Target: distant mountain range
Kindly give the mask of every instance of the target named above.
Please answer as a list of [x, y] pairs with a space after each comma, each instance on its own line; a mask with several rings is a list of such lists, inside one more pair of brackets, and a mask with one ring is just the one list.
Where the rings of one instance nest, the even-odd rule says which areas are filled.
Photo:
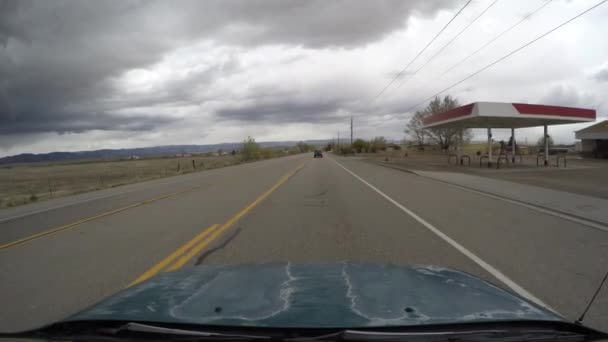
[[[107, 149], [87, 151], [67, 152], [56, 152], [37, 154], [27, 153], [0, 158], [0, 165], [4, 164], [25, 163], [45, 162], [68, 161], [91, 160], [114, 160], [133, 157], [132, 156], [143, 157], [198, 153], [214, 152], [220, 150], [228, 152], [242, 147], [242, 143], [220, 143], [222, 144], [200, 145], [173, 145], [123, 149]], [[294, 146], [300, 141], [272, 141], [268, 142], [259, 142], [261, 147], [289, 147]], [[312, 145], [323, 145], [331, 140], [307, 140], [303, 142]]]

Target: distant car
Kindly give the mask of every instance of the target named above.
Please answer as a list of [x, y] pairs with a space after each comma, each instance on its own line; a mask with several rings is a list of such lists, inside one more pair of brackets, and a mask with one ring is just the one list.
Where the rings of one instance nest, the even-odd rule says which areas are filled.
[[321, 150], [315, 150], [314, 153], [314, 158], [323, 158], [323, 155]]

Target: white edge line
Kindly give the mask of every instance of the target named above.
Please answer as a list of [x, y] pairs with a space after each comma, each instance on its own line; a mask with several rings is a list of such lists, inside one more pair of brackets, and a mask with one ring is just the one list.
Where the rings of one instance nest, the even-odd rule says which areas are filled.
[[[91, 197], [75, 202], [70, 202], [55, 206], [24, 213], [4, 218], [0, 218], [0, 223], [1, 223], [25, 217], [42, 213], [53, 210], [60, 209], [85, 203], [93, 201], [112, 197], [139, 191], [146, 191], [154, 187], [145, 187], [138, 189], [129, 189], [124, 191]], [[178, 185], [191, 181], [181, 179], [175, 183], [165, 179], [171, 177], [162, 177], [164, 178], [153, 179], [146, 181], [124, 184], [125, 186], [138, 185], [151, 185], [146, 183], [158, 180], [164, 180], [153, 186]], [[62, 197], [58, 197], [57, 199], [70, 197], [79, 195], [79, 193]], [[98, 190], [99, 191], [112, 190], [112, 187]], [[90, 194], [95, 192], [95, 190], [87, 192], [80, 194]], [[191, 174], [185, 174], [180, 176], [187, 176]]]
[[92, 201], [120, 195], [133, 192], [138, 190], [130, 190], [111, 194], [103, 195], [95, 197], [88, 198], [80, 201], [68, 203], [56, 206], [29, 212], [24, 213], [9, 217], [0, 219], [0, 223], [2, 223], [13, 220], [49, 211], [86, 203]]
[[380, 190], [357, 175], [332, 158], [329, 158], [335, 163], [347, 172], [380, 195], [397, 207], [409, 215], [436, 235], [452, 246], [481, 267], [493, 276], [502, 282], [519, 295], [559, 315], [559, 313], [541, 300], [523, 288], [497, 269], [483, 260], [472, 252], [445, 234], [428, 222], [387, 195]]
[[[55, 206], [24, 213], [4, 218], [0, 218], [0, 223], [2, 223], [13, 220], [25, 217], [42, 213], [53, 210], [60, 209], [85, 203], [97, 200], [104, 199], [112, 197], [135, 192], [139, 191], [143, 191], [151, 189], [152, 187], [140, 189], [129, 189], [124, 191], [113, 193], [96, 196], [84, 199], [79, 201], [66, 203], [59, 205]], [[172, 182], [165, 181], [158, 184], [154, 184], [155, 186], [176, 185], [180, 185], [187, 181], [181, 180], [181, 181], [172, 183]], [[125, 184], [126, 186], [133, 185], [151, 185], [145, 182], [140, 182]], [[63, 198], [68, 198], [71, 196], [76, 196], [80, 194], [75, 194], [73, 195], [68, 195], [64, 197], [59, 197], [56, 199]], [[98, 191], [110, 190], [113, 188], [105, 188]], [[94, 192], [94, 191], [82, 193], [83, 194], [90, 194]], [[155, 181], [154, 179], [149, 181]], [[163, 178], [159, 178], [158, 180]]]

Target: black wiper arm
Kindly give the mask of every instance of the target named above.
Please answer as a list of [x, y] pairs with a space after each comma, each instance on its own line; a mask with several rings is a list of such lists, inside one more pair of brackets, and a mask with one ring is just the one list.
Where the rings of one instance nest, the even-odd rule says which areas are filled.
[[571, 341], [584, 340], [583, 336], [579, 334], [573, 333], [549, 332], [521, 333], [504, 330], [485, 330], [463, 331], [421, 332], [393, 332], [360, 330], [345, 330], [334, 333], [310, 337], [302, 337], [285, 339], [285, 341], [297, 342], [318, 341], [334, 340], [347, 341], [407, 341], [411, 342], [422, 341], [428, 342], [429, 341], [462, 341], [466, 342], [475, 341], [557, 341], [566, 340]]
[[448, 340], [453, 341], [474, 339], [480, 336], [487, 338], [489, 336], [495, 336], [499, 334], [504, 334], [505, 330], [488, 330], [466, 331], [417, 332], [390, 332], [376, 331], [354, 330], [347, 330], [342, 335], [343, 339], [351, 341], [370, 341], [379, 340], [386, 341], [397, 340], [401, 341], [405, 339], [409, 341], [444, 341]]
[[348, 329], [333, 333], [309, 337], [302, 337], [285, 339], [285, 341], [295, 342], [318, 341], [322, 341], [339, 337], [339, 340], [352, 341], [389, 341], [393, 340], [402, 341], [405, 339], [408, 341], [413, 341], [422, 340], [426, 341], [431, 340], [435, 340], [439, 341], [451, 338], [455, 336], [466, 336], [469, 334], [474, 334], [486, 336], [489, 334], [503, 333], [505, 331], [499, 330], [495, 330], [455, 332], [390, 332], [380, 331], [358, 330], [352, 330]]
[[116, 329], [100, 329], [101, 331], [115, 335], [124, 332], [171, 335], [173, 336], [211, 338], [226, 339], [243, 339], [247, 340], [270, 339], [270, 336], [235, 334], [229, 334], [213, 332], [194, 330], [177, 329], [145, 324], [131, 322], [123, 325]]
[[346, 330], [341, 335], [342, 339], [349, 341], [401, 341], [405, 340], [410, 341], [553, 341], [570, 340], [568, 341], [584, 340], [584, 336], [576, 333], [571, 333], [551, 331], [540, 331], [530, 332], [502, 330], [483, 330], [461, 331], [423, 332], [388, 332], [376, 331], [354, 330]]

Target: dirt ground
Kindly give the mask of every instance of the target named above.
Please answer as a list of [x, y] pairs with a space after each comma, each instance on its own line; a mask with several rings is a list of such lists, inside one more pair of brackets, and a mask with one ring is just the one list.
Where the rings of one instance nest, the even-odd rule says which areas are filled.
[[376, 154], [360, 155], [365, 158], [375, 162], [386, 163], [407, 169], [414, 170], [457, 172], [467, 173], [492, 178], [544, 187], [553, 189], [608, 199], [608, 160], [584, 159], [576, 155], [568, 155], [566, 168], [560, 160], [560, 167], [555, 166], [557, 156], [550, 156], [549, 167], [536, 166], [536, 155], [523, 156], [521, 163], [518, 157], [515, 164], [501, 164], [500, 169], [496, 169], [495, 162], [492, 168], [488, 168], [484, 160], [480, 168], [479, 157], [471, 153], [471, 165], [455, 165], [452, 158], [452, 164], [448, 164], [448, 156], [440, 153], [432, 152], [424, 153], [400, 150], [402, 151], [392, 151]]

